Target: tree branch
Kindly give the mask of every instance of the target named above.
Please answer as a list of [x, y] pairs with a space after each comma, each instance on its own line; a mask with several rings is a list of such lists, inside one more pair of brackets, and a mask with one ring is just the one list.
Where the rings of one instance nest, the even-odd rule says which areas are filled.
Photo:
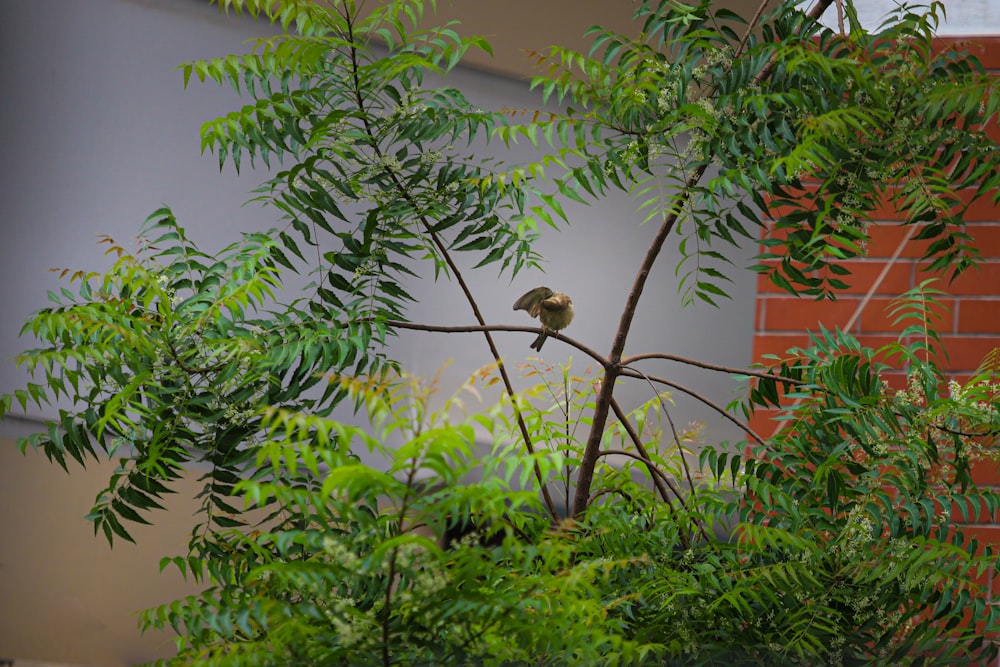
[[649, 471], [654, 484], [662, 498], [673, 511], [674, 507], [668, 496], [668, 488], [683, 506], [684, 502], [679, 491], [666, 476], [654, 465], [637, 432], [618, 402], [613, 397], [611, 407], [626, 433], [639, 453], [637, 457], [644, 463]]
[[704, 369], [777, 381], [797, 386], [810, 384], [804, 381], [773, 374], [747, 369], [723, 366], [667, 353], [643, 353], [624, 358], [621, 362], [622, 366], [632, 366], [634, 362], [649, 359], [659, 359], [676, 362]]
[[[536, 335], [542, 332], [541, 327], [534, 327], [514, 325], [469, 325], [447, 326], [431, 325], [392, 320], [383, 322], [388, 326], [396, 328], [430, 332], [449, 333], [490, 332], [498, 331], [515, 332], [526, 332]], [[607, 367], [607, 360], [591, 348], [558, 332], [546, 330], [549, 338], [558, 339], [581, 351], [603, 367]]]
[[[595, 405], [591, 429], [581, 459], [573, 510], [573, 516], [582, 515], [586, 510], [602, 436], [608, 418], [610, 402], [613, 395], [615, 379], [621, 372], [621, 357], [636, 309], [647, 279], [668, 235], [672, 232], [684, 207], [691, 199], [694, 190], [707, 170], [708, 162], [697, 166], [671, 204], [671, 211], [666, 217], [655, 235], [639, 268], [626, 302], [608, 359], [608, 364]], [[769, 78], [774, 71], [775, 60], [773, 55], [754, 79], [758, 84]], [[807, 16], [814, 20], [818, 19], [833, 0], [819, 0]]]
[[621, 375], [664, 385], [675, 389], [696, 399], [715, 411], [742, 430], [751, 438], [761, 445], [766, 445], [763, 439], [747, 426], [735, 418], [724, 408], [705, 396], [685, 386], [658, 376], [641, 373], [630, 368], [626, 368], [621, 370]]
[[[613, 397], [611, 406], [616, 416], [622, 424], [639, 454], [638, 458], [645, 464], [658, 491], [663, 499], [674, 512], [673, 505], [666, 496], [666, 486], [674, 494], [681, 506], [686, 508], [686, 503], [680, 492], [666, 474], [654, 465], [638, 434], [620, 406]], [[708, 539], [704, 526], [699, 521], [695, 520], [695, 524], [704, 539]], [[606, 455], [611, 450], [602, 450], [598, 456]], [[686, 537], [682, 535], [686, 547]], [[628, 452], [621, 452], [627, 455], [632, 455]]]
[[[487, 324], [472, 293], [461, 272], [442, 241], [425, 215], [418, 213], [417, 218], [458, 283], [477, 321], [482, 327]], [[514, 400], [514, 389], [494, 340], [488, 330], [482, 330], [486, 341], [497, 367], [513, 408], [526, 449], [530, 454], [535, 455], [535, 449], [525, 422]], [[536, 460], [533, 464], [535, 476], [545, 503], [553, 521], [559, 521], [559, 514], [544, 479], [539, 465]], [[361, 90], [356, 48], [352, 46], [351, 51], [352, 72], [355, 101], [359, 110], [364, 111], [366, 107]], [[409, 192], [396, 173], [388, 171], [389, 177], [402, 198], [419, 210]], [[362, 112], [361, 118], [375, 154], [381, 158], [383, 154], [366, 115]], [[353, 24], [348, 20], [349, 42], [353, 44]]]

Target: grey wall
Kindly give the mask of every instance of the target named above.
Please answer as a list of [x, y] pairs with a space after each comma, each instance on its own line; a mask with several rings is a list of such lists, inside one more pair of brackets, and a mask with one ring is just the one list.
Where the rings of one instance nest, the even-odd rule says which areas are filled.
[[[268, 228], [278, 222], [272, 210], [242, 205], [263, 175], [219, 173], [214, 156], [199, 154], [198, 126], [239, 103], [231, 91], [206, 84], [183, 91], [177, 66], [181, 61], [243, 51], [245, 39], [268, 31], [241, 18], [221, 19], [216, 10], [191, 0], [0, 0], [0, 140], [3, 177], [0, 181], [0, 392], [11, 392], [27, 379], [9, 358], [33, 342], [17, 337], [21, 325], [33, 310], [46, 306], [46, 291], [60, 286], [50, 267], [102, 270], [111, 263], [97, 242], [101, 233], [128, 245], [147, 214], [163, 203], [171, 205], [194, 239], [207, 248], [217, 248], [236, 238], [239, 231]], [[158, 557], [179, 553], [192, 520], [189, 499], [179, 498], [173, 514], [159, 516], [157, 527], [139, 532], [139, 547], [121, 547], [111, 555], [82, 518], [107, 472], [102, 468], [68, 476], [35, 454], [24, 458], [12, 451], [11, 439], [23, 425], [1, 423], [0, 512], [0, 655], [79, 663], [115, 665], [150, 659], [167, 649], [163, 637], [137, 639], [132, 612], [186, 591], [180, 581], [155, 575]], [[567, 206], [574, 226], [568, 234], [546, 233], [539, 250], [549, 259], [545, 275], [522, 275], [512, 284], [489, 269], [472, 277], [473, 288], [490, 323], [530, 324], [523, 313], [512, 313], [511, 304], [524, 290], [542, 283], [572, 294], [579, 315], [567, 333], [600, 351], [607, 351], [637, 264], [655, 227], [640, 226], [634, 203], [620, 195], [588, 206]], [[682, 310], [676, 290], [676, 252], [671, 245], [655, 269], [637, 317], [627, 353], [659, 350], [736, 366], [749, 362], [755, 280], [745, 275], [733, 285], [734, 300], [719, 311], [704, 307]], [[470, 334], [403, 333], [392, 348], [414, 373], [430, 375], [451, 358], [445, 392], [490, 358], [481, 337]], [[434, 284], [429, 276], [411, 287], [422, 302], [410, 312], [415, 321], [444, 324], [474, 323], [455, 283]], [[523, 82], [462, 70], [451, 81], [484, 107], [530, 107], [536, 103]], [[725, 404], [733, 387], [726, 378], [653, 363], [646, 370], [673, 378]], [[696, 419], [707, 423], [706, 438], [714, 440], [733, 436], [714, 414], [683, 400], [673, 415], [679, 426]], [[512, 367], [529, 356], [529, 334], [497, 336], [501, 350]], [[545, 362], [565, 362], [569, 349], [551, 340], [544, 349]], [[635, 404], [651, 395], [644, 384], [626, 386], [627, 403]], [[577, 353], [575, 367], [581, 374], [589, 363]]]
[[[0, 212], [6, 242], [0, 245], [0, 292], [5, 316], [0, 321], [0, 390], [9, 391], [27, 379], [9, 358], [32, 341], [17, 338], [19, 327], [32, 310], [45, 305], [46, 290], [60, 286], [49, 267], [100, 269], [109, 265], [96, 235], [108, 234], [127, 244], [145, 216], [162, 202], [171, 205], [196, 242], [211, 249], [234, 239], [240, 230], [263, 229], [278, 223], [273, 210], [241, 205], [263, 175], [245, 172], [238, 180], [229, 169], [220, 176], [213, 155], [199, 156], [199, 124], [237, 105], [234, 93], [211, 84], [196, 84], [184, 92], [176, 65], [184, 60], [244, 50], [243, 40], [263, 30], [245, 20], [220, 18], [216, 10], [188, 0], [63, 2], [42, 0], [32, 4], [14, 3], [5, 14], [2, 72], [7, 102], [3, 105], [4, 191]], [[509, 305], [523, 291], [542, 282], [572, 294], [579, 315], [568, 333], [601, 351], [607, 350], [637, 264], [656, 226], [640, 226], [631, 201], [619, 195], [587, 207], [570, 206], [571, 233], [547, 233], [539, 249], [549, 259], [545, 275], [520, 275], [512, 285], [489, 268], [471, 279], [489, 322], [530, 324], [522, 313], [513, 314]], [[737, 366], [748, 362], [754, 280], [737, 280], [734, 301], [720, 311], [704, 307], [681, 311], [673, 270], [678, 256], [670, 247], [653, 273], [627, 352], [662, 350]], [[449, 376], [457, 379], [490, 360], [481, 336], [403, 333], [393, 349], [415, 373], [430, 374], [448, 359], [455, 360]], [[523, 82], [462, 70], [451, 81], [484, 107], [530, 107], [537, 103]], [[411, 286], [422, 303], [411, 310], [414, 321], [461, 324], [474, 322], [455, 284], [435, 284], [429, 276]], [[716, 397], [730, 388], [725, 378], [699, 379], [683, 368], [670, 376]], [[516, 361], [529, 355], [527, 334], [499, 336], [503, 354]], [[697, 418], [709, 424], [713, 439], [728, 435], [709, 412], [684, 410], [681, 421]], [[567, 348], [550, 342], [544, 354], [547, 363], [565, 360]], [[636, 401], [649, 394], [641, 385], [635, 393]], [[574, 362], [582, 367], [587, 362], [577, 355]]]

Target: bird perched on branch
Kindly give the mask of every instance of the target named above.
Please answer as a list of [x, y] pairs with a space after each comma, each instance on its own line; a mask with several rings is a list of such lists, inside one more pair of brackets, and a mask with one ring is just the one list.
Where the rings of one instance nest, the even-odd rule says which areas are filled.
[[513, 305], [513, 310], [526, 310], [530, 316], [539, 318], [543, 330], [530, 347], [539, 352], [549, 333], [559, 331], [567, 327], [572, 321], [574, 314], [574, 310], [571, 298], [567, 294], [553, 292], [549, 287], [540, 286], [533, 289], [521, 296]]

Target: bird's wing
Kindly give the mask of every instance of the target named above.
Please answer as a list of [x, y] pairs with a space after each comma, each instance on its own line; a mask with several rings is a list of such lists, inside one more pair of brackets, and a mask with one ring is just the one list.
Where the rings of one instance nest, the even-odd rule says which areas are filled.
[[554, 292], [549, 287], [540, 286], [529, 291], [516, 300], [512, 309], [517, 310], [522, 309], [528, 311], [531, 316], [536, 317], [541, 303], [541, 302], [553, 296]]

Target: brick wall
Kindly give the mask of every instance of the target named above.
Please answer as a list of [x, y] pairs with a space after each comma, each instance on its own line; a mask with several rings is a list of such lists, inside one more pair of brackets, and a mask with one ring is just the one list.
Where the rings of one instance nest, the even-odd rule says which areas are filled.
[[[875, 348], [896, 339], [897, 329], [885, 309], [892, 299], [934, 275], [924, 271], [925, 262], [919, 260], [928, 242], [909, 239], [910, 229], [899, 225], [893, 210], [879, 211], [878, 224], [872, 227], [872, 237], [866, 257], [844, 263], [853, 271], [848, 280], [853, 286], [839, 295], [836, 301], [814, 301], [793, 297], [775, 287], [765, 276], [759, 279], [755, 319], [753, 352], [755, 361], [770, 353], [780, 354], [790, 347], [808, 344], [807, 330], [817, 330], [820, 323], [829, 329], [839, 327], [857, 336], [863, 345]], [[966, 272], [951, 283], [941, 280], [933, 286], [949, 293], [941, 302], [948, 308], [937, 326], [949, 358], [939, 361], [956, 380], [964, 381], [989, 351], [1000, 346], [1000, 207], [995, 207], [985, 200], [972, 205], [967, 217], [968, 229], [981, 253], [981, 267]], [[968, 47], [986, 67], [1000, 75], [1000, 37], [977, 37], [965, 39], [941, 39], [942, 43], [969, 42]], [[981, 522], [965, 528], [965, 532], [1000, 550], [1000, 516], [983, 516]], [[1000, 487], [1000, 466], [983, 461], [976, 466], [974, 473], [978, 484]], [[775, 425], [769, 413], [756, 415], [751, 426], [763, 436], [772, 433]], [[996, 573], [991, 598], [1000, 601], [1000, 573]], [[900, 386], [906, 379], [901, 371], [886, 379]]]

